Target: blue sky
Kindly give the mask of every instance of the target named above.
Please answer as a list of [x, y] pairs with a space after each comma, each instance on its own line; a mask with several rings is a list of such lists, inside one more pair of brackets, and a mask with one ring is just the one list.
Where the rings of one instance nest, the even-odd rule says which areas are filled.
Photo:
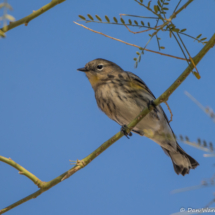
[[[69, 160], [82, 159], [120, 130], [120, 126], [103, 114], [97, 107], [93, 90], [84, 74], [76, 70], [95, 58], [103, 58], [114, 62], [127, 71], [132, 71], [144, 80], [157, 97], [165, 91], [187, 66], [187, 62], [146, 52], [136, 70], [133, 59], [136, 55], [137, 49], [94, 33], [74, 24], [73, 21], [79, 20], [78, 15], [97, 14], [104, 19], [104, 15], [119, 17], [120, 13], [147, 16], [151, 14], [134, 1], [100, 1], [96, 0], [86, 1], [68, 1], [68, 0], [30, 22], [27, 27], [23, 25], [9, 31], [6, 38], [0, 40], [1, 54], [0, 85], [0, 150], [2, 156], [9, 157], [24, 167], [44, 181], [49, 181], [67, 170], [71, 167]], [[196, 170], [192, 170], [189, 175], [183, 177], [175, 174], [170, 160], [157, 144], [146, 138], [134, 134], [129, 140], [124, 136], [86, 167], [40, 196], [6, 213], [19, 215], [30, 214], [78, 214], [112, 215], [119, 214], [127, 215], [134, 214], [170, 214], [178, 211], [182, 207], [190, 207], [195, 208], [204, 207], [213, 197], [213, 188], [206, 188], [172, 195], [171, 191], [175, 189], [197, 185], [204, 179], [212, 177], [214, 171], [213, 158], [203, 158], [204, 152], [184, 144], [180, 143], [184, 150], [196, 159], [201, 164]], [[174, 115], [171, 125], [176, 135], [187, 135], [193, 142], [199, 138], [214, 142], [214, 122], [205, 114], [184, 94], [185, 89], [205, 106], [215, 107], [214, 62], [215, 50], [213, 47], [197, 66], [202, 79], [198, 80], [191, 74], [170, 98], [168, 102]], [[174, 23], [180, 28], [188, 28], [187, 33], [194, 36], [202, 33], [204, 37], [210, 38], [214, 33], [213, 20], [215, 20], [214, 1], [202, 1], [196, 0], [180, 13]], [[37, 187], [27, 178], [18, 174], [17, 170], [0, 162], [0, 209], [5, 207], [36, 191]], [[144, 46], [149, 38], [148, 34], [130, 34], [124, 26], [119, 26], [80, 22], [93, 29], [134, 44]], [[49, 1], [24, 1], [8, 1], [14, 9], [11, 13], [17, 20], [38, 9]], [[168, 33], [163, 32], [158, 36], [162, 37], [161, 44], [167, 48], [163, 52], [183, 57], [181, 51], [173, 38], [169, 38]], [[192, 56], [198, 53], [203, 45], [183, 36], [184, 41]], [[148, 49], [157, 50], [157, 43], [155, 39], [148, 45]], [[174, 9], [178, 1], [171, 0], [170, 9]], [[169, 118], [167, 107], [163, 106]]]

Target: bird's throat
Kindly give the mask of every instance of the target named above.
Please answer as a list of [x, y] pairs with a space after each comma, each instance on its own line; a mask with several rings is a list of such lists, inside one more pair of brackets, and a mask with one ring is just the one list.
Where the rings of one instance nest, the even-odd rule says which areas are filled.
[[100, 81], [99, 77], [95, 74], [87, 74], [89, 73], [86, 74], [93, 88], [94, 87], [98, 84], [99, 80]]

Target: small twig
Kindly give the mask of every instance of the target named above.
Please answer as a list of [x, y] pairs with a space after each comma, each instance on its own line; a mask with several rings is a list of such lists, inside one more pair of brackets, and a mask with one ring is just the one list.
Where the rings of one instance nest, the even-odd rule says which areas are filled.
[[158, 19], [160, 18], [154, 17], [148, 17], [135, 15], [126, 14], [122, 14], [120, 15], [127, 16], [128, 16], [140, 18], [154, 19]]
[[173, 119], [173, 114], [167, 102], [165, 100], [164, 104], [165, 103], [171, 115], [171, 117], [169, 121], [169, 124]]
[[175, 11], [176, 11], [178, 7], [181, 2], [181, 0], [180, 0], [177, 5], [176, 8], [175, 8], [173, 13], [175, 13]]
[[174, 13], [173, 14], [173, 15], [171, 16], [176, 17], [176, 15], [180, 13], [184, 8], [185, 10], [187, 6], [195, 0], [188, 0], [183, 6]]
[[189, 52], [186, 47], [183, 41], [178, 33], [177, 34], [179, 38], [187, 53], [189, 57], [189, 58], [193, 65], [196, 70], [197, 73], [199, 74], [198, 70], [192, 59], [192, 58], [189, 53]]
[[[152, 30], [156, 29], [155, 28], [151, 28], [141, 31], [136, 32], [132, 31], [128, 28], [126, 24], [124, 24], [125, 26], [128, 30], [130, 32], [134, 34], [142, 33]], [[158, 27], [160, 27], [159, 25]]]
[[157, 42], [159, 50], [160, 52], [160, 45], [158, 36], [156, 35]]
[[156, 34], [160, 31], [158, 30], [162, 30], [160, 29], [156, 30], [150, 37], [150, 38], [144, 47], [144, 51], [145, 50], [147, 46], [155, 35], [158, 35]]
[[195, 42], [195, 40], [203, 44], [204, 46], [205, 42], [200, 41], [199, 39], [187, 34], [183, 32], [177, 32], [180, 34], [184, 35], [193, 39], [194, 39]]
[[189, 66], [189, 60], [188, 60], [186, 55], [180, 43], [172, 30], [170, 30], [175, 39], [179, 46]]
[[97, 31], [91, 29], [85, 26], [74, 21], [74, 23], [85, 28], [86, 29], [87, 29], [95, 33], [97, 33], [104, 36], [112, 39], [123, 43], [129, 45], [140, 49], [143, 50], [158, 54], [165, 56], [166, 56], [182, 60], [186, 60], [186, 59], [179, 57], [167, 54], [166, 54], [159, 52], [147, 49], [143, 49], [143, 48], [134, 44], [128, 43], [119, 39], [112, 37]]
[[19, 174], [24, 175], [30, 179], [32, 181], [40, 188], [43, 186], [44, 182], [43, 182], [38, 178], [30, 172], [20, 165], [12, 160], [11, 158], [7, 158], [2, 156], [0, 156], [0, 161], [1, 161], [8, 164], [18, 170], [19, 170]]

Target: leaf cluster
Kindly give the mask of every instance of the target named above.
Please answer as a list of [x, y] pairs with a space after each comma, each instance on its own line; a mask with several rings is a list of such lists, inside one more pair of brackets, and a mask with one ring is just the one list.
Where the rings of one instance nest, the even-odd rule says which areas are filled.
[[[178, 7], [181, 2], [181, 0], [178, 3], [171, 16], [167, 20], [166, 16], [169, 9], [169, 5], [171, 0], [157, 0], [156, 4], [152, 5], [152, 1], [150, 0], [145, 3], [144, 0], [133, 0], [149, 11], [154, 15], [151, 17], [146, 17], [137, 15], [123, 14], [120, 15], [120, 18], [113, 17], [111, 20], [106, 14], [104, 22], [101, 17], [95, 14], [95, 18], [91, 15], [87, 13], [87, 18], [82, 15], [78, 17], [87, 22], [93, 22], [107, 24], [124, 25], [130, 32], [135, 33], [142, 33], [149, 30], [154, 31], [149, 34], [149, 40], [146, 44], [144, 49], [155, 36], [156, 38], [159, 51], [164, 50], [166, 47], [160, 44], [161, 37], [157, 36], [160, 30], [164, 31], [168, 31], [170, 38], [173, 36], [181, 49], [184, 56], [187, 61], [189, 65], [191, 56], [190, 55], [180, 35], [186, 36], [191, 38], [203, 44], [203, 45], [207, 43], [205, 40], [207, 39], [206, 37], [202, 38], [202, 34], [197, 35], [199, 36], [194, 37], [184, 32], [188, 29], [178, 27], [173, 23], [173, 19], [177, 17], [175, 16], [182, 11], [188, 4], [192, 2], [192, 0], [189, 0], [185, 5], [178, 9]], [[143, 50], [140, 51], [142, 52], [136, 51], [137, 57], [133, 58], [135, 62], [136, 67], [141, 60], [141, 55], [144, 54]], [[132, 32], [128, 27], [146, 28], [145, 31], [136, 32]], [[199, 80], [200, 76], [196, 69], [193, 73]], [[127, 21], [121, 16], [129, 17]], [[159, 21], [162, 21], [162, 25], [158, 26]]]

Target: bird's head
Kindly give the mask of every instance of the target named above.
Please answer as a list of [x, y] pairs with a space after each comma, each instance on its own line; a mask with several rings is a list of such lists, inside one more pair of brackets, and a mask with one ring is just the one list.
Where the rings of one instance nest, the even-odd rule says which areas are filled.
[[89, 62], [85, 65], [85, 67], [77, 69], [79, 71], [81, 71], [85, 73], [89, 80], [93, 88], [97, 86], [96, 85], [104, 81], [107, 81], [111, 79], [109, 78], [114, 78], [114, 76], [123, 71], [119, 66], [112, 62], [107, 60], [99, 58]]

